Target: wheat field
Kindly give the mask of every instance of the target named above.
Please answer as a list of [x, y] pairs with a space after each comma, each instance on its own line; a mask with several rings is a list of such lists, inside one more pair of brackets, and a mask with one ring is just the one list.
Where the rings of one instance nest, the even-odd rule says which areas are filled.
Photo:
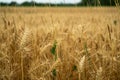
[[0, 7], [0, 80], [120, 80], [120, 14], [120, 10], [116, 7], [84, 7], [80, 8], [74, 7], [75, 8], [65, 7], [56, 8], [54, 7], [46, 7], [42, 8], [34, 7]]

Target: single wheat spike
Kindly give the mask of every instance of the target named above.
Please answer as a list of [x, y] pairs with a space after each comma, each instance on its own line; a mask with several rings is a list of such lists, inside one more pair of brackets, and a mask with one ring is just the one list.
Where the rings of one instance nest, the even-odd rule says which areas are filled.
[[[30, 30], [27, 28], [25, 28], [25, 30], [21, 38], [20, 46], [20, 50], [23, 50], [26, 46], [26, 45], [29, 41]], [[23, 57], [24, 55], [22, 51], [21, 52], [21, 74], [22, 80], [24, 80], [24, 66], [23, 63], [24, 65]]]
[[80, 61], [79, 64], [80, 73], [81, 72], [83, 72], [83, 67], [85, 63], [85, 56], [83, 56]]
[[30, 30], [27, 28], [25, 28], [25, 30], [21, 39], [20, 45], [20, 49], [23, 49], [26, 45], [27, 41], [28, 43], [28, 38], [30, 34]]
[[46, 45], [42, 48], [41, 49], [41, 53], [45, 51], [47, 49], [53, 45], [50, 43]]

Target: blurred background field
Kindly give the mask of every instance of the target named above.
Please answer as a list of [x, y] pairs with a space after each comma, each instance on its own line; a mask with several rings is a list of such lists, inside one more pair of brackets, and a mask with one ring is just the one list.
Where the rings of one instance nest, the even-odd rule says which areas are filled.
[[34, 7], [21, 7], [16, 5], [12, 6], [9, 5], [0, 7], [0, 80], [104, 80], [119, 80], [120, 78], [120, 15], [119, 1], [117, 5], [104, 7], [100, 6], [96, 7], [92, 7], [92, 5], [87, 7], [74, 6], [64, 7], [38, 7], [34, 5]]

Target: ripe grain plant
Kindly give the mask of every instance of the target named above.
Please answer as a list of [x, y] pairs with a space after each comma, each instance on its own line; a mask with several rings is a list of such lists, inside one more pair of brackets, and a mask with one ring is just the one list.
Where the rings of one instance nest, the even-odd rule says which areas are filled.
[[114, 7], [93, 7], [95, 8], [90, 7], [84, 8], [85, 7], [79, 8], [47, 8], [49, 7], [41, 8], [36, 8], [38, 7], [31, 8], [17, 7], [19, 8], [12, 7], [10, 8], [6, 7], [2, 7], [0, 10], [0, 80], [104, 80], [120, 80], [120, 14], [118, 8]]

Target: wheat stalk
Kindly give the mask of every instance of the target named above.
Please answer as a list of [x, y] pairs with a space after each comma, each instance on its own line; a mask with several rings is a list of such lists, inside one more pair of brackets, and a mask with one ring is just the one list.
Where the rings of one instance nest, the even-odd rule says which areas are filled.
[[53, 68], [55, 68], [58, 64], [59, 62], [60, 64], [60, 59], [58, 58], [56, 62], [55, 60], [55, 62], [46, 73], [43, 74], [44, 76], [51, 72]]
[[22, 75], [22, 80], [24, 80], [24, 64], [23, 66], [24, 62], [23, 59], [24, 61], [23, 56], [24, 56], [23, 51], [26, 46], [26, 45], [29, 41], [27, 40], [30, 38], [28, 38], [30, 34], [30, 30], [27, 28], [25, 28], [25, 30], [22, 36], [20, 44], [20, 50], [22, 51], [21, 54], [21, 75], [22, 73], [21, 77]]
[[102, 70], [103, 72], [102, 67], [99, 67], [98, 71], [97, 69], [96, 80], [102, 80]]

